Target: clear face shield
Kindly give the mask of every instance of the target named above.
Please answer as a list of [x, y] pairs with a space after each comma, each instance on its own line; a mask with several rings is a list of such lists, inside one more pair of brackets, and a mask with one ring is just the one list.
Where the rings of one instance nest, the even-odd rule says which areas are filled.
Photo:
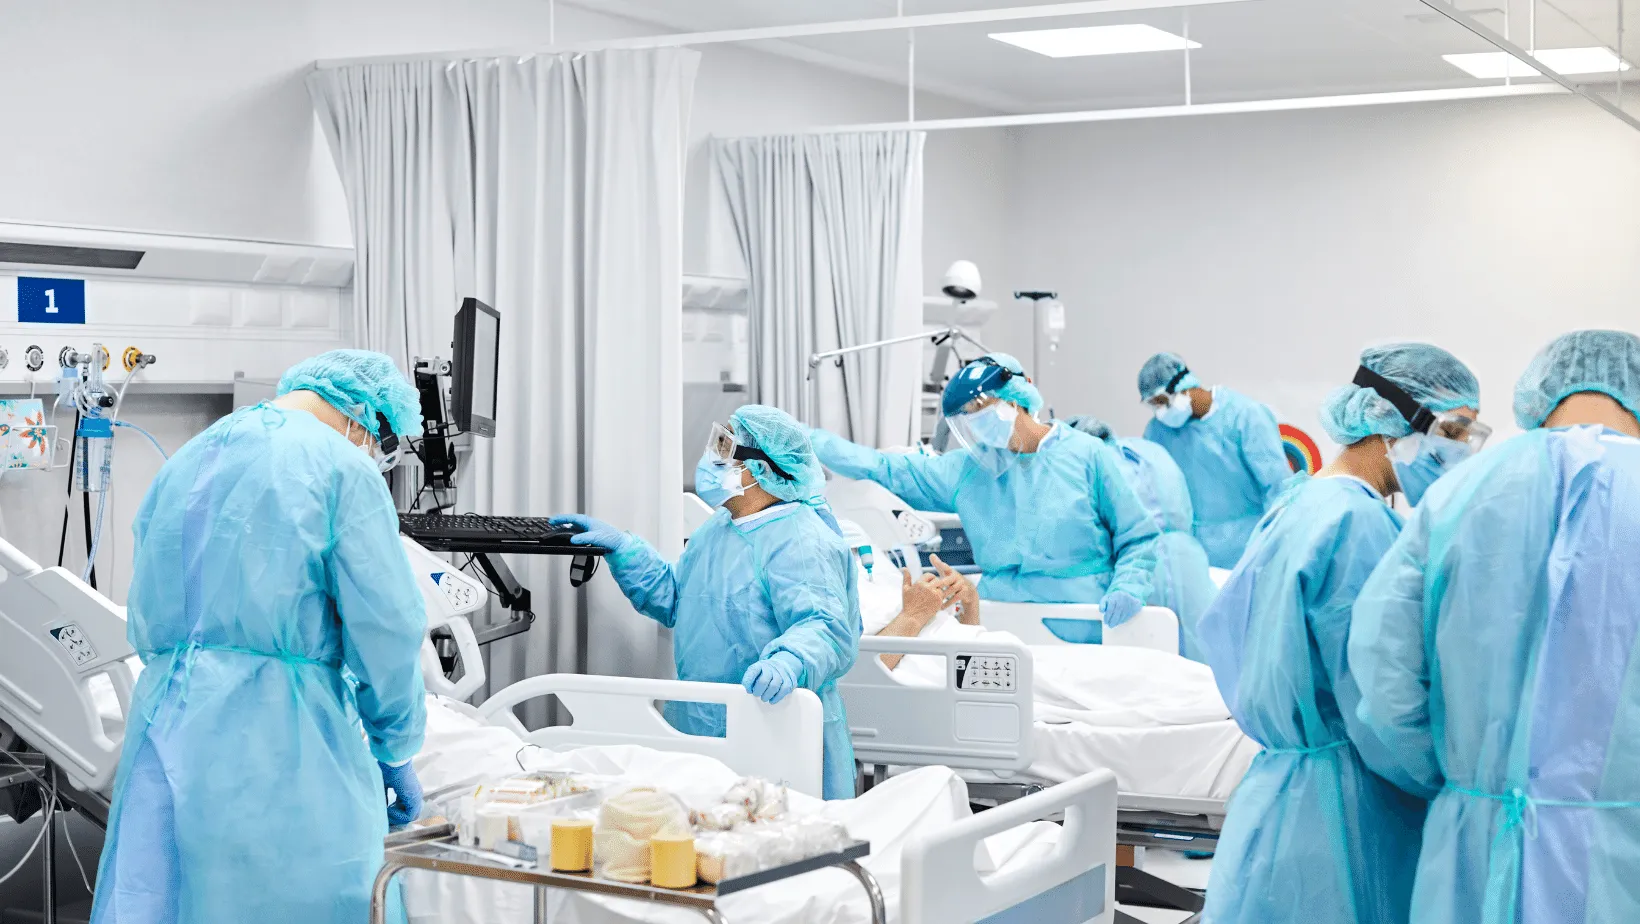
[[1015, 405], [998, 399], [993, 395], [986, 395], [969, 402], [960, 412], [946, 417], [945, 421], [953, 437], [965, 448], [969, 450], [973, 459], [993, 475], [1000, 475], [1017, 460], [1018, 454], [1011, 449], [1016, 424], [1021, 412]]

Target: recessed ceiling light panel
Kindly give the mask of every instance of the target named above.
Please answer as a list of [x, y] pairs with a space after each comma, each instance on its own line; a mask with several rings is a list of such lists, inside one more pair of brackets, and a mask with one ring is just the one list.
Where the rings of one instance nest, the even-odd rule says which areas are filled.
[[990, 38], [1050, 57], [1059, 58], [1194, 49], [1202, 47], [1199, 43], [1148, 25], [1120, 25], [1066, 28], [989, 34]]
[[[1547, 68], [1562, 75], [1579, 75], [1609, 73], [1630, 70], [1630, 64], [1620, 60], [1612, 50], [1604, 47], [1586, 47], [1582, 48], [1540, 49], [1533, 56]], [[1500, 79], [1506, 77], [1527, 77], [1540, 76], [1540, 71], [1504, 52], [1442, 55], [1444, 60], [1478, 79]]]

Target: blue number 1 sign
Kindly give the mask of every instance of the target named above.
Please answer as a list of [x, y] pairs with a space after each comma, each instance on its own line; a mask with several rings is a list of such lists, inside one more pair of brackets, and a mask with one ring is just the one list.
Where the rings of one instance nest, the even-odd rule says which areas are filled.
[[17, 283], [17, 321], [23, 323], [85, 324], [85, 281], [81, 279], [19, 277]]

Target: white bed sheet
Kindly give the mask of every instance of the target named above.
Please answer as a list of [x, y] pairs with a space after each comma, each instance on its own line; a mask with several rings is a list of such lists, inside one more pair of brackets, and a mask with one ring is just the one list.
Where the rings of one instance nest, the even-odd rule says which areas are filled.
[[[964, 771], [964, 778], [984, 782], [1020, 781], [1060, 783], [1099, 767], [1112, 769], [1123, 792], [1219, 799], [1228, 798], [1260, 748], [1233, 722], [1207, 666], [1163, 651], [1097, 645], [1033, 646], [1036, 755], [1026, 773], [1009, 777], [986, 771]], [[943, 657], [905, 657], [894, 676], [910, 684], [943, 684], [946, 668]], [[924, 637], [965, 640], [1014, 637], [1008, 634], [941, 620], [931, 623]]]
[[[428, 794], [477, 779], [524, 768], [574, 769], [621, 776], [635, 783], [662, 786], [694, 805], [714, 802], [738, 778], [736, 773], [712, 758], [663, 752], [635, 746], [590, 747], [556, 753], [522, 743], [511, 731], [482, 724], [471, 707], [429, 696], [428, 734], [415, 768]], [[899, 920], [900, 851], [910, 836], [942, 827], [970, 814], [965, 783], [946, 767], [928, 767], [907, 773], [855, 800], [825, 803], [792, 792], [793, 809], [822, 811], [845, 824], [855, 837], [872, 841], [872, 855], [862, 862], [881, 884], [891, 920]], [[861, 885], [846, 873], [830, 869], [726, 898], [719, 906], [728, 920], [774, 924], [852, 924], [869, 921], [869, 907]], [[533, 919], [533, 893], [526, 887], [411, 870], [403, 875], [410, 924], [525, 924]], [[629, 922], [699, 922], [697, 912], [554, 890], [550, 899], [554, 924], [625, 924]], [[976, 858], [981, 871], [1017, 869], [1042, 861], [1058, 842], [1060, 828], [1043, 821], [989, 840], [987, 856]]]
[[1072, 721], [1035, 723], [1035, 759], [1025, 772], [1009, 776], [981, 770], [962, 770], [963, 778], [976, 782], [1034, 782], [1054, 785], [1100, 767], [1114, 771], [1121, 792], [1212, 799], [1228, 799], [1261, 747], [1244, 735], [1233, 720], [1224, 721], [1152, 728], [1100, 727]]

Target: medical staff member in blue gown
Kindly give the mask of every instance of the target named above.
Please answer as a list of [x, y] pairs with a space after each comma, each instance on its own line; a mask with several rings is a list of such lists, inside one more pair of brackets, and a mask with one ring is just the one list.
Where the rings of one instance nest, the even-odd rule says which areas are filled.
[[1156, 563], [1152, 573], [1152, 589], [1148, 604], [1172, 609], [1180, 622], [1180, 653], [1187, 658], [1203, 661], [1195, 631], [1198, 620], [1218, 591], [1211, 577], [1206, 553], [1191, 532], [1193, 520], [1191, 503], [1184, 476], [1169, 454], [1156, 443], [1137, 438], [1117, 438], [1108, 424], [1092, 416], [1082, 415], [1067, 419], [1065, 424], [1103, 441], [1114, 450], [1128, 478], [1160, 531], [1155, 548]]
[[1179, 356], [1160, 352], [1145, 363], [1138, 377], [1139, 396], [1151, 407], [1154, 418], [1146, 427], [1144, 436], [1167, 450], [1185, 474], [1195, 514], [1194, 533], [1206, 550], [1212, 567], [1234, 568], [1255, 526], [1293, 472], [1287, 461], [1276, 419], [1268, 407], [1220, 385], [1205, 389]]
[[1432, 798], [1412, 895], [1411, 921], [1421, 924], [1567, 924], [1640, 921], [1640, 470], [1640, 338], [1616, 331], [1579, 331], [1556, 339], [1534, 358], [1515, 387], [1514, 419], [1527, 432], [1485, 453], [1435, 484], [1360, 594], [1349, 641], [1349, 662], [1361, 688], [1360, 718], [1384, 744], [1382, 772], [1408, 776]]
[[187, 443], [159, 472], [138, 511], [128, 612], [130, 641], [146, 664], [133, 696], [91, 919], [98, 924], [355, 924], [365, 921], [389, 823], [406, 824], [420, 811], [421, 789], [408, 762], [422, 744], [425, 710], [419, 654], [425, 629], [424, 606], [398, 532], [398, 518], [382, 473], [400, 439], [422, 430], [418, 394], [386, 355], [343, 349], [292, 366], [280, 381], [277, 400], [236, 411]]
[[1114, 452], [1101, 442], [1060, 423], [1041, 423], [1035, 418], [1043, 399], [1015, 358], [996, 352], [966, 365], [947, 385], [942, 398], [944, 417], [963, 447], [939, 456], [883, 453], [818, 429], [810, 433], [820, 461], [840, 475], [877, 482], [918, 510], [959, 514], [983, 575], [978, 591], [984, 599], [1012, 602], [1101, 604], [1105, 624], [1115, 627], [1134, 617], [1149, 596], [1158, 529], [1125, 476]]
[[[824, 479], [804, 427], [782, 410], [747, 404], [731, 415], [729, 426], [715, 425], [694, 477], [697, 496], [719, 509], [691, 536], [677, 565], [668, 564], [646, 540], [586, 516], [563, 516], [556, 521], [584, 530], [571, 541], [614, 549], [606, 559], [614, 579], [636, 609], [672, 630], [677, 675], [684, 680], [739, 684], [768, 703], [778, 703], [800, 686], [818, 693], [824, 708], [824, 798], [851, 799], [855, 791], [855, 764], [846, 715], [836, 683], [854, 664], [862, 631], [854, 560], [821, 495]], [[664, 714], [673, 726], [694, 735], [723, 736], [726, 721], [722, 705], [667, 703]]]
[[1240, 562], [1199, 624], [1200, 639], [1222, 695], [1243, 732], [1264, 746], [1229, 802], [1203, 911], [1206, 924], [1255, 924], [1301, 920], [1309, 924], [1404, 924], [1426, 802], [1407, 773], [1385, 765], [1392, 749], [1355, 719], [1361, 691], [1345, 655], [1352, 608], [1364, 583], [1400, 533], [1402, 521], [1385, 500], [1396, 491], [1418, 504], [1434, 480], [1479, 448], [1488, 431], [1476, 420], [1479, 386], [1466, 366], [1446, 351], [1422, 343], [1366, 349], [1353, 385], [1333, 391], [1322, 408], [1322, 425], [1343, 452], [1313, 478], [1294, 476], [1255, 532]]

